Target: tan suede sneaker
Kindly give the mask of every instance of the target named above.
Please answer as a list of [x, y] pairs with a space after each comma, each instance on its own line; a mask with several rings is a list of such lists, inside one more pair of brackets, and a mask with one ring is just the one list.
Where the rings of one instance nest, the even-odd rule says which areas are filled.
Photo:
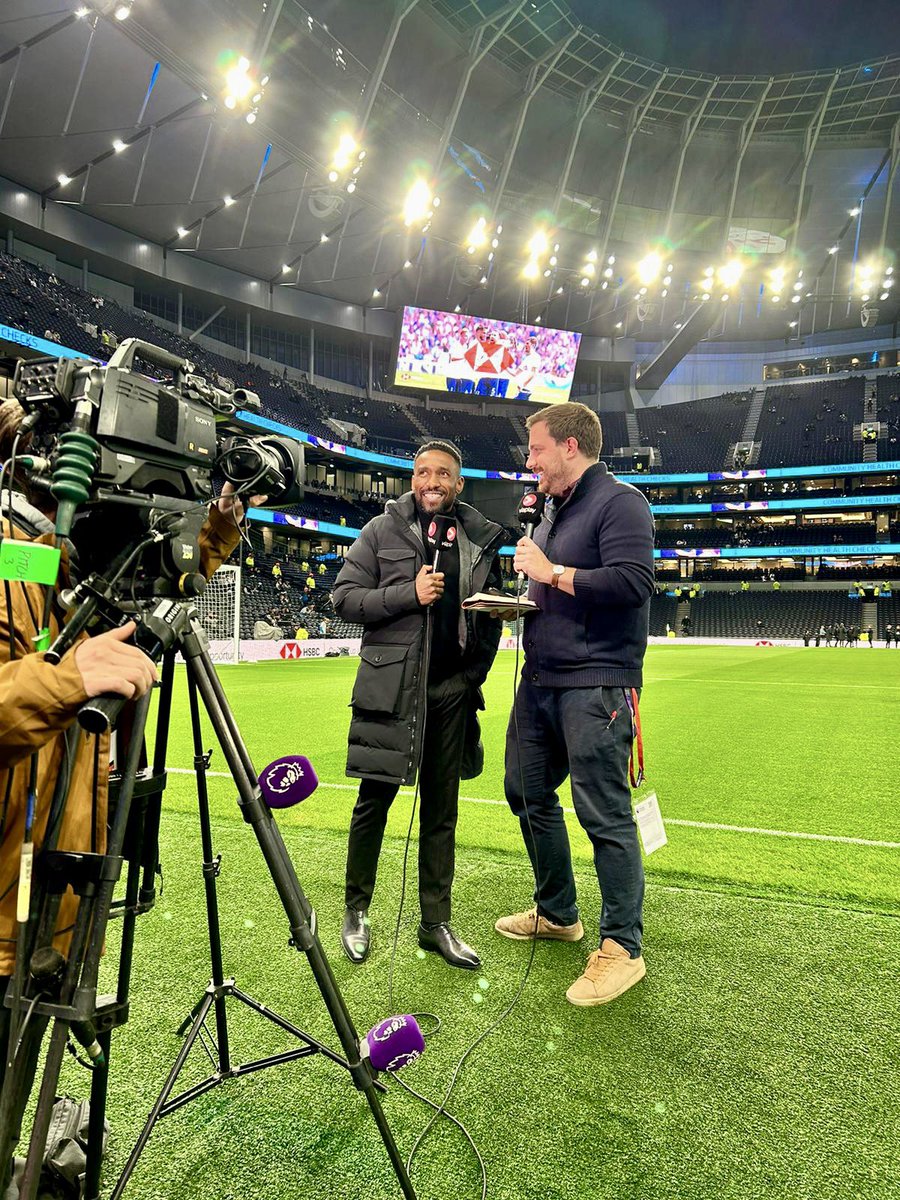
[[580, 919], [569, 925], [558, 925], [551, 922], [541, 915], [537, 915], [536, 907], [529, 910], [498, 919], [495, 925], [495, 930], [504, 936], [516, 940], [531, 940], [535, 938], [571, 942], [580, 941], [584, 935], [584, 929]]
[[610, 1002], [621, 995], [645, 976], [646, 968], [643, 957], [631, 958], [627, 950], [610, 938], [605, 938], [599, 950], [590, 955], [584, 973], [567, 989], [566, 996], [570, 1003], [577, 1006], [594, 1006]]

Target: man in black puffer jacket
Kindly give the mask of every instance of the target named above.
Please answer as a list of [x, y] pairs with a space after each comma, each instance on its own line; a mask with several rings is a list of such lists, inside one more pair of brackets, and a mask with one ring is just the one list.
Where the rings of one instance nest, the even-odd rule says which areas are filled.
[[[385, 512], [369, 522], [349, 551], [332, 591], [335, 609], [343, 620], [364, 625], [361, 659], [353, 692], [347, 774], [362, 780], [350, 825], [342, 945], [350, 961], [363, 963], [370, 950], [369, 910], [388, 810], [401, 784], [412, 785], [420, 770], [419, 890], [421, 909], [418, 944], [441, 954], [450, 965], [476, 970], [481, 964], [475, 951], [457, 938], [449, 924], [460, 779], [480, 775], [483, 757], [476, 710], [484, 707], [481, 689], [497, 650], [501, 626], [486, 614], [463, 613], [459, 604], [465, 597], [501, 582], [497, 554], [504, 530], [458, 499], [463, 486], [460, 453], [447, 442], [431, 441], [421, 447], [414, 461], [412, 491], [387, 504]], [[425, 544], [430, 518], [439, 513], [455, 518], [456, 536], [433, 572]]]

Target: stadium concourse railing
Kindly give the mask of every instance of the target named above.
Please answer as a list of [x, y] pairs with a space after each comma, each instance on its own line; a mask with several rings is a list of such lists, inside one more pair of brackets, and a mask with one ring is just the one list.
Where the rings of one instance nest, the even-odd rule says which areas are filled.
[[[881, 474], [900, 471], [900, 460], [881, 462], [672, 474], [619, 475], [619, 479], [637, 486], [704, 483], [722, 481], [780, 480], [843, 475]], [[658, 559], [695, 558], [752, 559], [800, 557], [867, 557], [900, 554], [900, 543], [886, 542], [831, 546], [801, 545], [793, 546], [656, 549], [653, 556]], [[650, 505], [655, 515], [668, 516], [713, 513], [872, 507], [900, 504], [900, 494], [865, 497], [755, 501], [728, 503]], [[245, 424], [284, 434], [301, 442], [362, 463], [408, 469], [411, 459], [368, 451], [313, 435], [243, 410], [237, 415]], [[254, 509], [249, 512], [250, 519], [259, 523], [284, 526], [353, 541], [360, 533], [359, 529], [264, 509]], [[58, 357], [84, 358], [84, 353], [4, 324], [0, 324], [0, 339], [22, 345], [40, 354]], [[526, 472], [463, 468], [462, 473], [467, 478], [500, 480], [520, 484], [534, 482], [535, 476]], [[501, 547], [501, 554], [513, 555], [514, 546]]]
[[[620, 479], [635, 485], [686, 484], [722, 481], [752, 481], [900, 471], [900, 460], [886, 462], [700, 473], [619, 475]], [[900, 554], [900, 543], [884, 542], [832, 546], [812, 545], [749, 547], [656, 549], [653, 555], [658, 559], [694, 558], [752, 559], [798, 557], [867, 557]], [[720, 503], [650, 505], [654, 515], [664, 516], [816, 509], [842, 509], [900, 505], [900, 493], [865, 497], [726, 502]], [[276, 421], [241, 411], [238, 416], [247, 424], [292, 437], [304, 443], [362, 463], [408, 469], [411, 459], [380, 454], [308, 434]], [[249, 515], [253, 521], [352, 540], [359, 536], [360, 530], [334, 523], [263, 509], [253, 509]], [[521, 484], [535, 481], [531, 473], [495, 471], [477, 468], [463, 468], [462, 474], [469, 478], [498, 480]], [[501, 555], [513, 555], [514, 546], [501, 546]]]

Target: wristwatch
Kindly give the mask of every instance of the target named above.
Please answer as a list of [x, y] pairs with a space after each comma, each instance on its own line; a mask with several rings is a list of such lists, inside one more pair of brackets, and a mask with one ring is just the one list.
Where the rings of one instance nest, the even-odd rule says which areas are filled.
[[560, 580], [566, 569], [565, 566], [559, 565], [553, 565], [550, 585], [553, 588], [558, 588]]

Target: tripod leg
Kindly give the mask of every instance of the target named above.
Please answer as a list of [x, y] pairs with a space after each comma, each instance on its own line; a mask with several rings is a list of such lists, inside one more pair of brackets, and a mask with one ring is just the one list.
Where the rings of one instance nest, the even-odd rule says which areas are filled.
[[105, 1123], [109, 1074], [110, 1034], [106, 1032], [98, 1035], [98, 1040], [103, 1050], [105, 1061], [104, 1067], [95, 1069], [92, 1076], [85, 1176], [83, 1194], [84, 1200], [99, 1200], [100, 1188], [100, 1178], [104, 1145]]
[[313, 974], [345, 1053], [354, 1083], [365, 1095], [404, 1196], [409, 1200], [415, 1200], [416, 1194], [381, 1106], [371, 1069], [360, 1057], [359, 1037], [317, 935], [310, 925], [312, 910], [299, 882], [283, 840], [270, 811], [263, 802], [251, 760], [211, 660], [196, 632], [191, 632], [181, 644], [190, 679], [194, 679], [238, 790], [243, 817], [253, 829], [288, 919], [293, 943], [307, 955]]

